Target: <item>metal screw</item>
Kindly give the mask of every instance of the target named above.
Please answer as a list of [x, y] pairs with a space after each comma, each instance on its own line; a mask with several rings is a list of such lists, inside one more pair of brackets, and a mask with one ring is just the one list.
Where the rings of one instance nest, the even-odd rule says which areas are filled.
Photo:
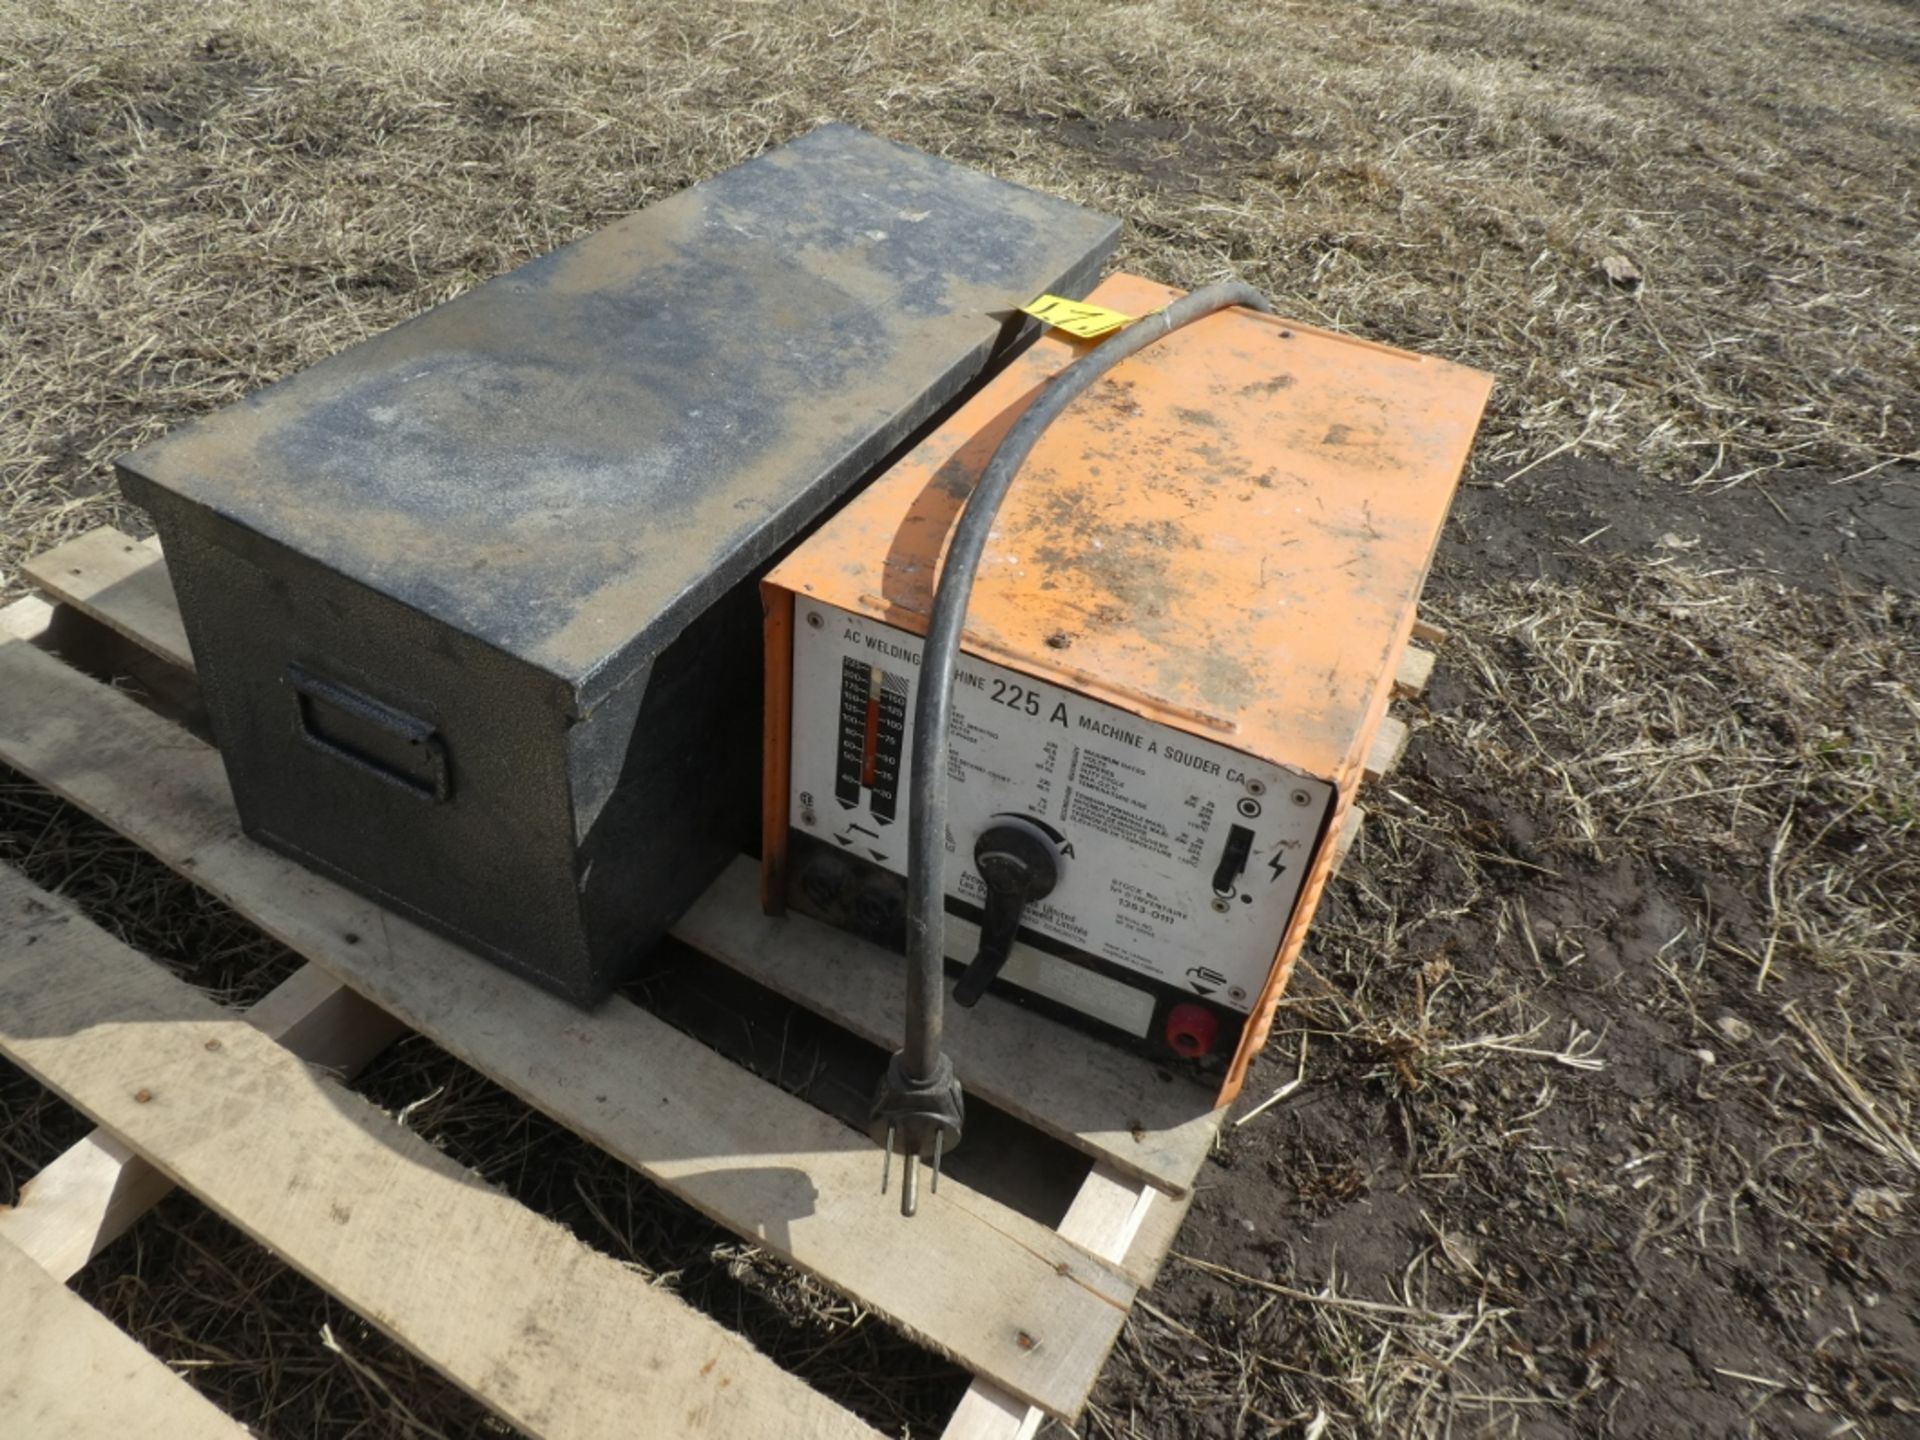
[[1244, 1002], [1247, 996], [1247, 992], [1242, 987], [1234, 986], [1229, 988], [1228, 993], [1231, 999], [1237, 1002]]
[[1298, 807], [1306, 807], [1312, 803], [1312, 798], [1309, 792], [1302, 789], [1295, 789], [1291, 795], [1291, 802]]
[[1228, 897], [1218, 896], [1211, 901], [1211, 908], [1218, 913], [1227, 913], [1231, 907]]
[[1245, 783], [1249, 793], [1255, 796], [1261, 796], [1265, 794], [1267, 789], [1266, 783], [1256, 778], [1249, 778]]
[[808, 612], [806, 619], [807, 625], [811, 628], [820, 629], [823, 623], [823, 618], [819, 612]]
[[817, 819], [816, 812], [811, 809], [807, 809], [802, 812], [801, 819], [804, 826], [811, 827], [816, 825]]

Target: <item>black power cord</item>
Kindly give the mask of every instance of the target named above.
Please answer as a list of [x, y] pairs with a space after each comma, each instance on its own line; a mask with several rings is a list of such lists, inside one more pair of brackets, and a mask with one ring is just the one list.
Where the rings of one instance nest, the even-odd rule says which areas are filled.
[[903, 1048], [893, 1056], [876, 1096], [872, 1118], [875, 1131], [885, 1130], [889, 1160], [882, 1191], [889, 1185], [892, 1152], [898, 1146], [904, 1155], [902, 1214], [912, 1215], [917, 1205], [916, 1163], [931, 1161], [936, 1189], [942, 1152], [958, 1143], [964, 1119], [961, 1088], [942, 1049], [944, 969], [944, 884], [947, 782], [947, 734], [951, 716], [954, 671], [973, 585], [988, 536], [1010, 485], [1039, 438], [1072, 401], [1119, 364], [1182, 327], [1222, 309], [1237, 306], [1272, 314], [1267, 299], [1247, 284], [1224, 283], [1199, 289], [1130, 325], [1057, 373], [1009, 431], [983, 470], [954, 529], [929, 615], [914, 713], [908, 846], [908, 987]]

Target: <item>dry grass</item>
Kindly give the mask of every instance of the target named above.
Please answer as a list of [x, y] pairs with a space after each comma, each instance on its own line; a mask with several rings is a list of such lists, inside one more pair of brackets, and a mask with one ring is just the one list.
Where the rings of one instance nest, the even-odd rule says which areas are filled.
[[[1914, 183], [1920, 176], [1920, 119], [1910, 65], [1865, 62], [1916, 43], [1906, 16], [1865, 0], [1813, 14], [1791, 0], [1727, 7], [1518, 4], [989, 3], [851, 10], [834, 5], [293, 4], [15, 0], [0, 16], [0, 177], [9, 203], [0, 297], [9, 342], [0, 360], [0, 461], [10, 558], [115, 513], [101, 492], [110, 455], [824, 118], [842, 118], [1114, 211], [1130, 222], [1124, 261], [1181, 284], [1232, 273], [1264, 286], [1297, 315], [1486, 366], [1503, 380], [1478, 464], [1494, 474], [1570, 445], [1705, 483], [1791, 466], [1860, 472], [1914, 453], [1920, 282]], [[1601, 262], [1628, 256], [1644, 283], [1611, 284]]]
[[1602, 864], [1629, 853], [1651, 864], [1727, 868], [1765, 883], [1740, 887], [1766, 921], [1758, 951], [1722, 933], [1719, 949], [1750, 966], [1757, 993], [1778, 965], [1794, 961], [1859, 979], [1920, 963], [1920, 946], [1907, 905], [1920, 893], [1920, 648], [1914, 599], [1885, 592], [1837, 602], [1802, 594], [1772, 579], [1660, 559], [1618, 571], [1600, 609], [1592, 586], [1547, 582], [1492, 588], [1461, 597], [1446, 612], [1462, 636], [1457, 660], [1471, 667], [1489, 703], [1441, 722], [1485, 783], [1520, 785], [1543, 796], [1551, 838], [1533, 858], [1551, 864], [1566, 856]]
[[[1568, 454], [1599, 455], [1701, 488], [1913, 477], [1920, 384], [1920, 25], [1888, 0], [1755, 0], [1749, 4], [1154, 0], [1132, 5], [976, 0], [944, 5], [680, 4], [10, 0], [0, 22], [0, 589], [22, 556], [124, 512], [107, 487], [110, 456], [826, 118], [847, 120], [1124, 216], [1123, 263], [1177, 284], [1238, 275], [1300, 317], [1484, 366], [1501, 382], [1475, 465], [1484, 484]], [[1920, 1399], [1893, 1312], [1914, 1304], [1920, 800], [1913, 595], [1817, 598], [1689, 552], [1594, 563], [1533, 584], [1454, 579], [1439, 603], [1456, 636], [1407, 771], [1381, 796], [1291, 1007], [1301, 1039], [1280, 1044], [1249, 1097], [1303, 1083], [1229, 1138], [1174, 1269], [1135, 1321], [1084, 1428], [1098, 1436], [1664, 1433], [1634, 1397], [1733, 1405], [1688, 1411], [1704, 1430], [1899, 1435]], [[863, 1317], [669, 1204], [427, 1046], [394, 1051], [365, 1086], [471, 1165], [722, 1315], [890, 1430], [929, 1428], [955, 1382]], [[478, 1423], [468, 1402], [184, 1201], [158, 1213], [85, 1274], [82, 1290], [238, 1412], [283, 1433], [465, 1435]], [[215, 994], [244, 1001], [290, 963], [159, 868], [23, 786], [0, 792], [4, 855]], [[0, 1065], [0, 1166], [17, 1183], [85, 1127], [78, 1117]], [[1660, 1346], [1676, 1315], [1713, 1340], [1683, 1365]]]

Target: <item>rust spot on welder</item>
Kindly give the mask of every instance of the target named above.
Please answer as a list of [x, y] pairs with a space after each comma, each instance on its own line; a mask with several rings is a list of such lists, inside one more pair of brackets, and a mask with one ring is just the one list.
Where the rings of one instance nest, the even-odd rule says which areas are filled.
[[1101, 419], [1103, 428], [1111, 428], [1114, 421], [1134, 418], [1144, 414], [1144, 409], [1134, 394], [1134, 381], [1109, 375], [1096, 382], [1085, 395], [1084, 400]]
[[1294, 375], [1282, 373], [1265, 379], [1248, 383], [1239, 388], [1238, 392], [1242, 397], [1254, 398], [1274, 395], [1295, 385], [1296, 381]]

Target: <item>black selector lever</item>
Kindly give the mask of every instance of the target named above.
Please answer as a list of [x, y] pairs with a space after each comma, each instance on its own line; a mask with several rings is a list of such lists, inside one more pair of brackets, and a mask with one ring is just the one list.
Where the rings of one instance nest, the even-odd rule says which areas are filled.
[[1059, 880], [1061, 857], [1059, 844], [1046, 830], [1021, 816], [1001, 816], [977, 837], [974, 862], [988, 890], [978, 952], [955, 986], [952, 998], [962, 1007], [972, 1007], [988, 989], [1008, 959], [1026, 905], [1050, 894]]
[[1246, 870], [1256, 832], [1246, 827], [1236, 824], [1231, 826], [1226, 844], [1212, 879], [1213, 889], [1217, 895], [1230, 896], [1234, 889], [1234, 881]]

